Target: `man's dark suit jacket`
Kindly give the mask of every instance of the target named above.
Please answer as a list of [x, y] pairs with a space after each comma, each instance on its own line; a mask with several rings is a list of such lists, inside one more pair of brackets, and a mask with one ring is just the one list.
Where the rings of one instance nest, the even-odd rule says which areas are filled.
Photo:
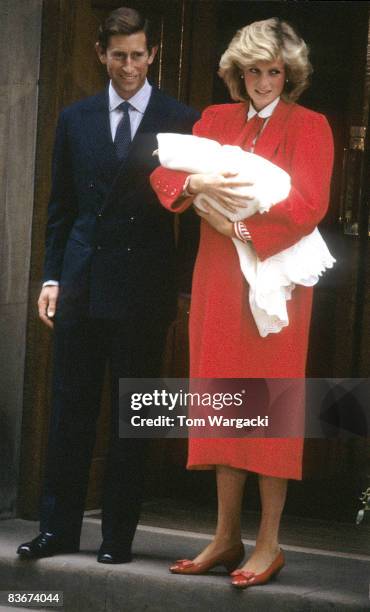
[[122, 164], [117, 159], [110, 131], [108, 90], [92, 97], [84, 99], [63, 110], [58, 123], [53, 161], [52, 189], [47, 229], [44, 280], [59, 280], [60, 288], [57, 315], [63, 317], [91, 317], [121, 319], [130, 314], [150, 316], [151, 312], [161, 313], [163, 320], [169, 320], [174, 316], [176, 299], [174, 277], [175, 253], [174, 249], [173, 216], [162, 208], [149, 184], [149, 175], [158, 164], [158, 158], [152, 155], [157, 146], [156, 135], [160, 131], [191, 133], [192, 126], [198, 118], [198, 113], [164, 94], [154, 87], [149, 103], [133, 141], [127, 158]]

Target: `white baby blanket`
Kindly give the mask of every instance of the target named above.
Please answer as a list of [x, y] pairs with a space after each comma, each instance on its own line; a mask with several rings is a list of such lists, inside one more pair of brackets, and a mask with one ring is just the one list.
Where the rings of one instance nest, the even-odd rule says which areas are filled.
[[[208, 203], [232, 221], [236, 221], [248, 218], [257, 212], [265, 213], [275, 204], [283, 200], [289, 195], [291, 184], [289, 175], [283, 170], [260, 156], [243, 151], [239, 146], [223, 145], [213, 140], [190, 135], [162, 133], [157, 135], [158, 145], [158, 154], [161, 165], [169, 169], [180, 170], [190, 173], [209, 173], [238, 172], [238, 179], [253, 182], [252, 186], [235, 188], [236, 192], [254, 198], [245, 202], [245, 207], [234, 214], [229, 212], [217, 201], [204, 194], [198, 194], [194, 200], [194, 205], [203, 210], [202, 200]], [[289, 324], [286, 302], [290, 298], [296, 284], [307, 286], [315, 285], [326, 268], [332, 268], [335, 260], [330, 253], [319, 231], [316, 227], [313, 232], [299, 240], [296, 244], [260, 262], [251, 243], [244, 243], [236, 238], [232, 238], [238, 253], [241, 270], [250, 287], [249, 294], [250, 307], [260, 335], [265, 338], [269, 333], [277, 333]]]

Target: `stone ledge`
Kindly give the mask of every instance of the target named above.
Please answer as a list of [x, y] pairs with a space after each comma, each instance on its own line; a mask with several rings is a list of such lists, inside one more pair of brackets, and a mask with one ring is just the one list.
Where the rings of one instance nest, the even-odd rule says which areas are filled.
[[88, 611], [160, 612], [187, 611], [191, 608], [195, 612], [222, 612], [226, 609], [236, 612], [244, 611], [248, 605], [256, 612], [269, 610], [279, 612], [346, 610], [353, 612], [362, 612], [370, 609], [369, 591], [370, 559], [351, 556], [309, 552], [285, 549], [287, 564], [276, 580], [265, 586], [236, 592], [229, 584], [229, 578], [221, 569], [210, 575], [191, 577], [169, 575], [168, 566], [172, 560], [181, 557], [193, 557], [207, 539], [200, 534], [143, 526], [139, 527], [134, 544], [134, 561], [129, 564], [108, 566], [96, 563], [96, 552], [100, 543], [100, 523], [92, 519], [85, 519], [81, 543], [81, 552], [73, 555], [59, 555], [51, 558], [34, 561], [21, 561], [15, 553], [16, 547], [21, 542], [33, 537], [37, 532], [37, 523], [17, 519], [0, 522], [0, 590], [64, 590], [64, 608], [67, 612]]

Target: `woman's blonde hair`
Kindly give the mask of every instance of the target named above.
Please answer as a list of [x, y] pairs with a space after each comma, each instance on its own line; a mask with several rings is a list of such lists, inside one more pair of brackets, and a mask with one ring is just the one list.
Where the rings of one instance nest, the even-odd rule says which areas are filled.
[[259, 61], [274, 61], [279, 58], [284, 62], [287, 80], [282, 93], [282, 98], [291, 102], [297, 100], [301, 94], [309, 85], [309, 78], [312, 71], [312, 67], [308, 57], [309, 50], [306, 44], [288, 23], [277, 18], [272, 18], [266, 20], [255, 22], [239, 30], [233, 38], [220, 60], [219, 69], [219, 74], [223, 79], [229, 90], [232, 99], [238, 101], [250, 100], [245, 88], [244, 80], [241, 78], [243, 70]]

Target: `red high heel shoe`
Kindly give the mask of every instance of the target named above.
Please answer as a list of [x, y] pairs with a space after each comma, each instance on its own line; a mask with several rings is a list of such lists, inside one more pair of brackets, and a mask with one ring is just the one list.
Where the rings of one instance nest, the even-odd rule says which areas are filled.
[[233, 578], [231, 583], [234, 587], [243, 589], [252, 586], [265, 584], [278, 574], [284, 565], [285, 561], [283, 551], [280, 551], [278, 555], [271, 564], [264, 572], [257, 574], [255, 572], [246, 570], [236, 570], [231, 575]]
[[220, 554], [212, 557], [206, 561], [198, 563], [194, 563], [193, 561], [186, 559], [177, 560], [175, 564], [169, 568], [171, 573], [177, 574], [194, 575], [204, 574], [215, 567], [221, 565], [223, 565], [229, 573], [233, 572], [243, 559], [244, 557], [244, 546], [241, 541], [239, 544], [232, 547]]

